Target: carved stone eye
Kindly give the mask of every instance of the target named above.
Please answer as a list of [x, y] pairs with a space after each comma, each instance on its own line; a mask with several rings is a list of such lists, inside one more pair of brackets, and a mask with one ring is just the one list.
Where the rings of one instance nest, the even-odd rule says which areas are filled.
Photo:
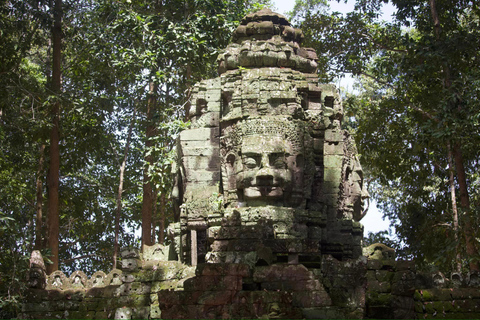
[[256, 158], [254, 157], [245, 157], [244, 162], [244, 164], [247, 168], [252, 169], [257, 167], [258, 166], [258, 162]]
[[272, 155], [271, 156], [271, 161], [270, 159], [271, 165], [271, 166], [275, 168], [276, 169], [284, 169], [286, 168], [286, 164], [284, 156], [279, 154], [274, 154]]

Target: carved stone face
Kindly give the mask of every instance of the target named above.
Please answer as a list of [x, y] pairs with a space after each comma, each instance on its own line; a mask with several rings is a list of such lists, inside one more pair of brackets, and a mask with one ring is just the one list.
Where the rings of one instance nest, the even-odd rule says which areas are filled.
[[294, 176], [299, 175], [298, 171], [303, 172], [303, 168], [296, 168], [296, 155], [292, 154], [293, 152], [292, 144], [278, 136], [269, 136], [261, 134], [250, 135], [244, 136], [241, 147], [241, 155], [236, 163], [236, 184], [240, 201], [246, 202], [246, 206], [261, 206], [266, 205], [285, 206], [289, 205], [290, 200], [294, 186]]
[[361, 220], [365, 214], [364, 212], [364, 202], [363, 200], [369, 197], [368, 191], [364, 185], [363, 180], [363, 171], [357, 158], [355, 157], [353, 168], [349, 168], [352, 170], [348, 176], [347, 185], [347, 193], [346, 206], [348, 211], [350, 211], [354, 219], [357, 221]]

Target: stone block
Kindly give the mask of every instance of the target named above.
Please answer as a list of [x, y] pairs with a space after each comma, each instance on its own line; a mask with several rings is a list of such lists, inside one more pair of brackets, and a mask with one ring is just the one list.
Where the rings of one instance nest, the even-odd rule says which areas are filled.
[[324, 168], [324, 180], [327, 181], [335, 182], [339, 182], [341, 181], [342, 173], [342, 169], [341, 167], [337, 168], [333, 168], [332, 167], [328, 168]]
[[148, 319], [150, 314], [150, 306], [144, 306], [140, 307], [137, 307], [132, 309], [132, 318], [135, 319]]
[[[339, 197], [338, 195], [338, 191], [337, 193], [331, 194], [324, 194], [322, 197], [322, 202], [327, 205], [332, 206], [333, 206], [337, 205]], [[334, 189], [333, 191], [335, 191]]]
[[152, 282], [151, 292], [154, 293], [156, 293], [162, 290], [172, 290], [176, 289], [179, 282], [178, 280], [166, 280], [164, 281], [156, 281]]
[[339, 131], [336, 131], [328, 129], [326, 130], [325, 131], [325, 141], [330, 142], [342, 142], [344, 138], [343, 136], [343, 132]]
[[342, 166], [344, 157], [339, 155], [325, 155], [324, 158], [324, 167], [327, 168], [340, 168], [341, 170]]
[[123, 295], [140, 295], [149, 294], [151, 291], [151, 284], [149, 283], [137, 282], [133, 282], [131, 283], [126, 283], [121, 286], [122, 290], [124, 291], [120, 294]]
[[[25, 301], [27, 301], [30, 303], [35, 303], [40, 302], [49, 298], [49, 292], [51, 291], [47, 291], [42, 289], [36, 289], [32, 288], [25, 291]], [[56, 292], [60, 293], [59, 291], [55, 290]]]
[[415, 274], [410, 271], [400, 271], [395, 273], [392, 282], [392, 294], [403, 296], [410, 296], [414, 294], [415, 288]]
[[134, 282], [136, 279], [134, 275], [133, 274], [129, 274], [125, 273], [120, 276], [121, 280], [123, 283], [127, 283]]
[[208, 104], [208, 102], [212, 102], [221, 101], [221, 90], [208, 90], [205, 95], [205, 100], [206, 100]]
[[[457, 300], [462, 299], [480, 299], [480, 290], [477, 288], [457, 288], [452, 290], [450, 289], [441, 290], [442, 293], [446, 290], [451, 292], [451, 296], [452, 298]], [[430, 291], [433, 292], [433, 290]], [[446, 300], [448, 299], [443, 299]]]
[[212, 141], [210, 140], [181, 140], [180, 143], [184, 155], [189, 156], [196, 156], [193, 154], [185, 154], [184, 149], [187, 148], [201, 148], [199, 149], [206, 148], [213, 148], [218, 147], [218, 144], [210, 142]]
[[213, 238], [217, 240], [228, 239], [258, 239], [262, 238], [261, 228], [258, 226], [233, 226], [231, 227], [227, 226], [223, 226], [218, 229], [217, 233]]
[[44, 312], [48, 311], [53, 310], [53, 304], [49, 302], [45, 301], [41, 301], [43, 302], [35, 303], [24, 303], [22, 306], [22, 312], [31, 312], [35, 311], [39, 312], [40, 311]]
[[232, 291], [241, 290], [242, 286], [242, 282], [241, 277], [235, 276], [202, 276], [198, 277], [189, 279], [184, 282], [184, 290], [189, 291]]
[[201, 264], [197, 266], [196, 271], [196, 275], [203, 276], [209, 276], [222, 275], [231, 276], [248, 277], [250, 274], [250, 267], [246, 264], [236, 264], [214, 263], [208, 263], [206, 264]]
[[77, 301], [68, 300], [63, 303], [64, 310], [73, 311], [78, 311], [80, 308], [80, 303], [81, 302]]
[[[93, 319], [107, 319], [111, 318], [111, 312], [103, 311], [97, 311], [97, 313], [96, 311]], [[131, 319], [130, 317], [129, 319]]]
[[120, 255], [122, 258], [123, 259], [139, 259], [140, 257], [140, 253], [138, 249], [136, 248], [125, 248], [121, 250]]
[[270, 290], [277, 290], [293, 292], [300, 291], [310, 292], [311, 291], [319, 291], [324, 290], [322, 284], [318, 280], [314, 280], [310, 279], [310, 280], [283, 281], [261, 282], [261, 289]]
[[161, 319], [162, 317], [162, 313], [158, 304], [152, 304], [150, 307], [150, 311], [149, 318], [152, 319]]
[[[192, 120], [192, 126], [209, 128], [214, 127], [212, 128], [218, 127], [219, 123], [220, 116], [220, 112], [214, 112], [210, 111], [203, 114], [200, 117], [199, 116], [194, 124]], [[217, 142], [213, 142], [214, 145]]]
[[74, 311], [70, 313], [71, 317], [71, 319], [94, 319], [95, 315], [95, 312], [93, 311]]
[[104, 299], [96, 298], [87, 298], [80, 304], [79, 309], [79, 311], [92, 311], [97, 310], [99, 304], [102, 304], [104, 301]]
[[85, 298], [99, 298], [104, 296], [105, 290], [103, 290], [108, 288], [109, 287], [105, 288], [92, 288], [86, 291]]
[[124, 307], [116, 309], [115, 314], [115, 318], [113, 319], [132, 319], [132, 309], [127, 307]]
[[391, 292], [391, 286], [390, 282], [383, 282], [375, 280], [373, 281], [368, 281], [367, 287], [367, 291], [370, 292], [383, 293], [387, 293]]
[[172, 306], [167, 309], [162, 309], [162, 307], [160, 304], [160, 310], [162, 310], [162, 318], [165, 319], [194, 319], [190, 317], [189, 318], [188, 310], [193, 306], [187, 305], [181, 305], [177, 304]]
[[299, 291], [293, 293], [293, 298], [292, 305], [295, 306], [305, 308], [332, 306], [332, 301], [329, 295], [323, 290], [319, 291]]
[[395, 273], [391, 271], [387, 270], [376, 270], [375, 272], [375, 276], [378, 281], [383, 282], [391, 282], [394, 277]]
[[255, 269], [253, 275], [254, 282], [267, 282], [287, 280], [292, 281], [306, 280], [310, 280], [314, 278], [313, 274], [303, 265], [284, 265], [276, 264], [276, 265], [257, 267]]
[[220, 173], [219, 171], [215, 171], [197, 170], [196, 171], [185, 168], [188, 173], [188, 175], [186, 181], [189, 182], [195, 182], [193, 183], [203, 182], [207, 184], [208, 185], [216, 185], [220, 180]]
[[121, 266], [122, 271], [132, 272], [137, 270], [139, 268], [140, 264], [140, 260], [136, 259], [124, 259], [119, 262], [121, 262]]
[[344, 145], [343, 141], [339, 141], [341, 142], [330, 142], [324, 143], [324, 147], [323, 145], [325, 155], [343, 155], [344, 153]]
[[180, 141], [209, 141], [212, 143], [219, 143], [219, 128], [198, 128], [194, 129], [190, 129], [180, 132]]
[[210, 112], [220, 112], [221, 110], [221, 102], [219, 101], [208, 101], [207, 103], [207, 107]]
[[191, 170], [198, 170], [215, 171], [219, 171], [220, 169], [220, 161], [218, 161], [218, 159], [210, 157], [197, 155], [191, 156], [185, 155], [182, 160], [185, 167]]
[[230, 304], [232, 300], [234, 293], [233, 291], [202, 291], [202, 293], [198, 300], [198, 304], [205, 305], [214, 305], [218, 306], [223, 305]]
[[379, 270], [383, 268], [383, 262], [380, 260], [368, 260], [367, 263], [367, 269], [370, 270]]
[[397, 260], [396, 263], [396, 270], [401, 271], [408, 270], [415, 271], [416, 269], [415, 262], [411, 260]]

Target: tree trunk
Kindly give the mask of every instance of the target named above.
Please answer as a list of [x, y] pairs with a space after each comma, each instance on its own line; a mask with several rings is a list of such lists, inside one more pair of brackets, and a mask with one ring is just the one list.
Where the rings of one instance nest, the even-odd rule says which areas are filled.
[[136, 114], [136, 109], [134, 109], [131, 122], [129, 127], [126, 144], [124, 152], [124, 155], [122, 163], [120, 167], [119, 184], [118, 188], [116, 205], [117, 205], [116, 211], [115, 222], [115, 238], [114, 242], [113, 265], [113, 269], [116, 269], [117, 265], [117, 259], [119, 248], [119, 240], [118, 242], [119, 234], [119, 229], [120, 219], [122, 207], [122, 197], [123, 189], [124, 175], [129, 149], [133, 128], [135, 122]]
[[[49, 152], [50, 158], [50, 162], [47, 181], [48, 181], [48, 247], [51, 251], [52, 256], [51, 259], [53, 263], [47, 266], [47, 271], [49, 274], [58, 269], [59, 265], [59, 173], [60, 164], [59, 145], [59, 122], [60, 102], [58, 97], [53, 104], [51, 109], [52, 125], [50, 133], [50, 147]], [[52, 91], [56, 94], [61, 93], [61, 66], [62, 18], [62, 0], [55, 0], [53, 11], [54, 21], [54, 25], [52, 29], [53, 48], [52, 87]]]
[[158, 191], [156, 187], [154, 187], [153, 190], [153, 200], [154, 198], [153, 205], [153, 209], [152, 228], [151, 240], [153, 245], [154, 244], [156, 243], [156, 228], [158, 220]]
[[36, 212], [35, 235], [35, 247], [34, 245], [35, 250], [39, 250], [43, 249], [43, 237], [42, 233], [43, 221], [43, 178], [42, 180], [43, 175], [45, 156], [44, 152], [45, 150], [45, 144], [41, 144], [39, 152], [40, 154], [36, 180]]
[[185, 122], [189, 120], [190, 118], [190, 114], [189, 116], [191, 106], [191, 102], [190, 102], [192, 87], [190, 83], [190, 81], [192, 77], [192, 68], [190, 63], [188, 63], [186, 67], [186, 84], [187, 88], [186, 93], [187, 91], [187, 96], [186, 98], [187, 100], [185, 104], [184, 111], [185, 112], [184, 119]]
[[162, 244], [163, 245], [164, 244], [164, 240], [165, 234], [164, 235], [165, 223], [165, 213], [166, 199], [165, 192], [162, 192], [160, 198], [160, 211], [159, 224], [158, 243]]
[[476, 247], [475, 230], [472, 224], [473, 224], [471, 214], [469, 197], [467, 185], [465, 169], [463, 163], [463, 157], [460, 145], [457, 143], [454, 147], [454, 156], [457, 173], [457, 181], [459, 185], [459, 191], [460, 203], [463, 211], [462, 222], [466, 244], [466, 250], [469, 261], [469, 267], [470, 271], [480, 271], [480, 267], [478, 261], [473, 261], [472, 258], [478, 258], [478, 251]]
[[459, 240], [459, 231], [458, 214], [456, 198], [455, 185], [455, 176], [453, 160], [453, 156], [450, 142], [447, 142], [448, 155], [449, 177], [449, 184], [451, 196], [452, 210], [452, 215], [454, 234], [454, 240], [456, 244], [455, 251], [455, 269], [457, 272], [461, 272], [461, 258]]
[[148, 172], [150, 167], [153, 163], [154, 159], [152, 150], [150, 149], [154, 146], [154, 142], [151, 140], [156, 134], [156, 127], [153, 120], [156, 106], [156, 101], [157, 85], [152, 81], [149, 85], [149, 97], [147, 103], [147, 120], [145, 150], [145, 165], [143, 179], [143, 191], [142, 214], [142, 245], [152, 245], [152, 216], [154, 200], [153, 183], [151, 182], [151, 178]]

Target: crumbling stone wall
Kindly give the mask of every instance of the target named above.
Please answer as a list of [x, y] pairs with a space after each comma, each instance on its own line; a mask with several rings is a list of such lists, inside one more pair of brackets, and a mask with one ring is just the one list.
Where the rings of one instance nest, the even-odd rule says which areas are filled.
[[449, 280], [440, 273], [430, 274], [419, 272], [411, 261], [395, 261], [392, 250], [378, 243], [364, 250], [364, 256], [354, 260], [340, 261], [331, 256], [324, 256], [321, 261], [308, 267], [301, 264], [278, 264], [259, 266], [230, 263], [212, 263], [188, 266], [176, 261], [166, 261], [162, 252], [165, 248], [156, 244], [142, 255], [136, 250], [122, 250], [121, 270], [114, 270], [107, 275], [100, 271], [88, 279], [78, 270], [68, 277], [59, 272], [54, 273], [42, 281], [40, 263], [33, 263], [30, 282], [32, 288], [27, 291], [20, 319], [133, 319], [252, 318], [314, 318], [375, 318], [379, 319], [448, 318], [480, 318], [480, 293], [477, 273], [464, 275], [453, 273]]
[[453, 319], [480, 319], [480, 284], [477, 272], [463, 276], [459, 273], [453, 272], [448, 279], [441, 272], [429, 273], [418, 271], [413, 261], [395, 260], [394, 251], [382, 244], [374, 244], [364, 249], [364, 254], [368, 259], [366, 267], [366, 273], [367, 281], [365, 318], [380, 319], [436, 319], [440, 318]]
[[[81, 273], [76, 271], [69, 277], [59, 277], [59, 272], [47, 277], [45, 288], [32, 288], [28, 290], [20, 318], [29, 319], [61, 318], [66, 319], [129, 319], [142, 318], [146, 319], [239, 318], [362, 318], [364, 313], [364, 291], [366, 278], [361, 276], [365, 272], [366, 258], [361, 258], [354, 261], [342, 262], [330, 257], [320, 263], [329, 266], [324, 273], [321, 268], [308, 268], [300, 264], [278, 264], [252, 267], [246, 264], [220, 263], [199, 264], [198, 266], [187, 266], [179, 262], [158, 260], [151, 256], [146, 259], [135, 250], [124, 250], [122, 254], [121, 270], [112, 271], [107, 279], [118, 279], [119, 282], [103, 281], [98, 285], [92, 285], [94, 277], [87, 279], [82, 287], [71, 282]], [[120, 276], [114, 278], [113, 273]]]
[[446, 318], [449, 319], [480, 319], [480, 291], [478, 287], [474, 288], [434, 288], [430, 289], [416, 290], [414, 298], [415, 302], [415, 313], [417, 318], [430, 319]]

